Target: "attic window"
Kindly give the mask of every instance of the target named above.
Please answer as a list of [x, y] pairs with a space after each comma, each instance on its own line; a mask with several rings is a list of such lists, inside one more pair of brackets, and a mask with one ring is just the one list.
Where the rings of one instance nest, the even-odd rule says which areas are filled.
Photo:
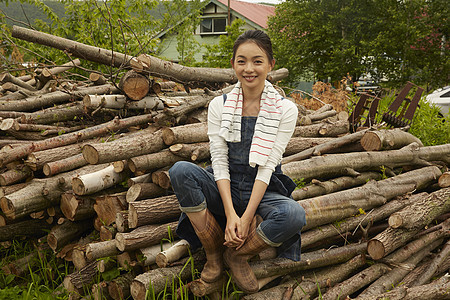
[[226, 24], [226, 18], [203, 18], [201, 22], [201, 33], [213, 33], [211, 34], [218, 33], [224, 33], [227, 31], [225, 30]]

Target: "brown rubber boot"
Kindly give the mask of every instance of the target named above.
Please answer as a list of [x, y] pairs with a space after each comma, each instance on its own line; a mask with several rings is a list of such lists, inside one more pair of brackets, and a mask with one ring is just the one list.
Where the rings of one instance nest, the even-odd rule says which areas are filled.
[[203, 246], [206, 256], [207, 260], [201, 273], [201, 279], [206, 282], [211, 283], [216, 281], [220, 279], [223, 275], [223, 257], [224, 245], [223, 247], [224, 239], [224, 233], [216, 220], [212, 214], [206, 209], [206, 228], [201, 231], [197, 230], [194, 224], [192, 224], [197, 235]]
[[255, 216], [250, 227], [248, 236], [243, 246], [238, 251], [234, 248], [227, 248], [224, 253], [224, 262], [230, 269], [234, 281], [242, 291], [249, 294], [257, 292], [259, 288], [257, 280], [253, 272], [248, 263], [248, 259], [258, 254], [263, 250], [270, 247], [256, 232], [257, 227], [262, 220], [259, 216]]

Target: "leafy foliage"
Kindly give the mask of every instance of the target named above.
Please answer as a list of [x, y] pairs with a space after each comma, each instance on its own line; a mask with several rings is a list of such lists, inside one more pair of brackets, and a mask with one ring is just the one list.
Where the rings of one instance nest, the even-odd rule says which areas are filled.
[[291, 74], [291, 79], [301, 77], [336, 81], [348, 73], [354, 78], [359, 78], [361, 74], [369, 72], [377, 78], [387, 77], [394, 85], [413, 79], [417, 84], [429, 84], [433, 86], [440, 86], [448, 81], [449, 62], [445, 55], [449, 48], [448, 36], [449, 32], [448, 11], [448, 3], [443, 0], [428, 1], [424, 0], [401, 1], [393, 0], [358, 0], [338, 1], [304, 0], [286, 0], [277, 6], [276, 15], [269, 19], [269, 33], [273, 41], [277, 58], [281, 65], [288, 68]]
[[[49, 1], [33, 0], [24, 1], [33, 5], [35, 9], [42, 12], [46, 17], [45, 21], [36, 21], [32, 24], [34, 29], [86, 44], [127, 54], [138, 55], [142, 53], [158, 53], [159, 41], [156, 37], [158, 33], [177, 25], [192, 11], [197, 11], [201, 4], [199, 0], [193, 1], [177, 0], [169, 1], [147, 0], [113, 0], [102, 1], [88, 0], [84, 1], [70, 0], [60, 0], [64, 5], [64, 15], [60, 16], [45, 4]], [[18, 68], [23, 61], [50, 64], [61, 64], [67, 62], [71, 57], [59, 50], [41, 46], [33, 43], [29, 43], [19, 40], [12, 39], [7, 25], [2, 23], [1, 40], [5, 41], [0, 54], [4, 55], [9, 61], [13, 61], [12, 52], [15, 47], [28, 50], [26, 55], [15, 63]], [[90, 62], [85, 62], [82, 66], [88, 69], [100, 71], [115, 77], [118, 72], [114, 73], [108, 67]], [[193, 35], [187, 29], [182, 35], [186, 37]], [[5, 17], [0, 11], [0, 19]]]

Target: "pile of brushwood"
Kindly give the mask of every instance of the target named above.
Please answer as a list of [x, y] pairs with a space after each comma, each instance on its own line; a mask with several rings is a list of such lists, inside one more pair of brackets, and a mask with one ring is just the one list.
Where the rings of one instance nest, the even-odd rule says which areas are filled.
[[[308, 110], [299, 105], [298, 123], [282, 162], [282, 171], [300, 184], [292, 196], [305, 209], [307, 224], [302, 231], [302, 259], [298, 262], [276, 257], [272, 248], [251, 259], [251, 266], [260, 283], [260, 292], [249, 295], [236, 292], [227, 276], [213, 285], [198, 280], [205, 258], [203, 251], [191, 252], [187, 242], [178, 238], [175, 232], [180, 211], [171, 187], [168, 170], [175, 162], [184, 160], [207, 166], [210, 158], [206, 119], [209, 100], [230, 90], [237, 78], [231, 69], [188, 68], [144, 54], [134, 57], [14, 26], [12, 34], [17, 38], [64, 50], [74, 58], [63, 65], [36, 69], [23, 76], [0, 73], [0, 145], [0, 208], [0, 241], [5, 248], [14, 240], [36, 238], [52, 249], [57, 258], [71, 262], [70, 272], [61, 283], [71, 299], [102, 299], [189, 298], [206, 296], [210, 299], [228, 298], [229, 293], [244, 299], [342, 299], [349, 297], [357, 299], [448, 299], [450, 291], [449, 225], [450, 199], [450, 144], [424, 147], [421, 141], [403, 129], [364, 128], [350, 134], [347, 113], [334, 110], [328, 103], [315, 110]], [[124, 69], [118, 83], [99, 73], [91, 73], [87, 82], [67, 80], [65, 73], [83, 64], [79, 58]], [[31, 268], [28, 264], [41, 253], [37, 250], [26, 257], [6, 264], [1, 272], [19, 275]], [[268, 79], [274, 82], [286, 77], [287, 69], [270, 72]], [[117, 270], [116, 276], [106, 281], [97, 280], [99, 273]]]

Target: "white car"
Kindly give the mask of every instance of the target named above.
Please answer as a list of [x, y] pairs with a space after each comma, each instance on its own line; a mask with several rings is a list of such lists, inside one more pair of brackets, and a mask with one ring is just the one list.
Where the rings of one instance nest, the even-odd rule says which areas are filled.
[[439, 108], [440, 112], [443, 116], [445, 116], [449, 113], [450, 103], [450, 86], [446, 86], [446, 87], [441, 88], [434, 91], [428, 95], [426, 96], [426, 100], [430, 103], [432, 103], [437, 107]]

